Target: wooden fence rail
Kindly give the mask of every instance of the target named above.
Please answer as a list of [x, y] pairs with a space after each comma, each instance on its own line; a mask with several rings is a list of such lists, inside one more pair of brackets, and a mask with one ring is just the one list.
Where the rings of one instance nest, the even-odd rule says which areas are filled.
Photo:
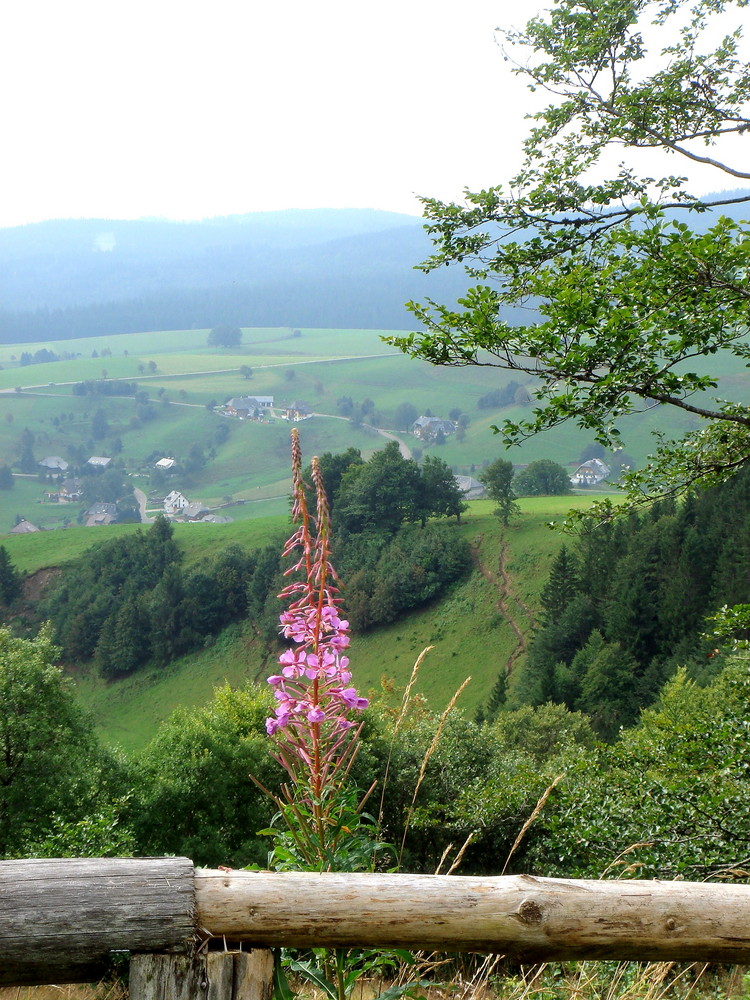
[[718, 961], [750, 964], [750, 886], [712, 883], [566, 880], [519, 876], [486, 877], [361, 874], [262, 873], [195, 869], [188, 858], [73, 860], [0, 861], [0, 986], [93, 981], [112, 951], [191, 955], [198, 941], [243, 942], [246, 947], [390, 947], [467, 952], [502, 953], [520, 961], [612, 959]]

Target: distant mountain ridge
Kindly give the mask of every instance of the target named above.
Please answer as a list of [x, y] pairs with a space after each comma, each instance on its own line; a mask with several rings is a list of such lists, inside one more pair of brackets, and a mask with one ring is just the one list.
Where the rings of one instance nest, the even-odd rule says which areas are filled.
[[452, 300], [465, 285], [459, 268], [431, 280], [413, 268], [431, 251], [420, 218], [373, 210], [291, 210], [187, 222], [156, 220], [59, 220], [0, 230], [0, 342], [30, 341], [143, 330], [211, 327], [223, 323], [247, 326], [335, 326], [373, 328], [402, 328], [409, 323], [404, 301], [427, 294]]
[[[0, 230], [0, 343], [29, 342], [154, 330], [209, 328], [217, 325], [405, 329], [413, 323], [403, 304], [408, 300], [430, 298], [449, 304], [463, 293], [469, 281], [461, 267], [440, 268], [428, 275], [414, 269], [434, 249], [419, 217], [368, 209], [314, 209], [255, 213], [188, 222], [147, 219], [132, 221], [99, 219], [50, 221]], [[689, 215], [688, 223], [698, 229], [709, 228], [719, 212], [738, 220], [748, 216], [747, 203]], [[748, 191], [725, 191], [705, 199], [747, 196]], [[527, 321], [529, 317], [508, 309], [505, 319]]]

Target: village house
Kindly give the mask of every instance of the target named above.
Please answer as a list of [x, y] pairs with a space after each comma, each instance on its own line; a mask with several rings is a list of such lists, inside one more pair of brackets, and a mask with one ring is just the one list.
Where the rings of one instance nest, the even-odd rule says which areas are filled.
[[425, 442], [434, 442], [441, 433], [445, 437], [455, 433], [456, 428], [456, 424], [452, 421], [434, 417], [424, 416], [420, 416], [414, 423], [411, 428], [413, 435]]
[[85, 516], [85, 526], [103, 526], [111, 524], [117, 519], [117, 507], [115, 503], [96, 502], [90, 507]]
[[112, 460], [111, 457], [97, 456], [91, 456], [86, 463], [94, 467], [103, 469], [107, 467]]
[[459, 489], [466, 500], [472, 500], [486, 497], [486, 490], [483, 484], [472, 476], [467, 476], [455, 475], [455, 479]]
[[68, 464], [65, 460], [58, 456], [47, 456], [39, 461], [37, 464], [43, 468], [52, 471], [58, 471], [65, 472], [68, 468]]
[[66, 478], [60, 485], [58, 492], [58, 498], [60, 502], [79, 502], [82, 498], [82, 486], [80, 480], [76, 478]]
[[592, 458], [579, 466], [570, 478], [570, 481], [573, 486], [581, 486], [586, 487], [595, 485], [607, 479], [610, 474], [610, 468], [598, 458]]
[[312, 417], [312, 410], [310, 406], [304, 402], [296, 401], [282, 410], [282, 418], [292, 422], [298, 422]]
[[171, 515], [177, 515], [185, 508], [189, 506], [190, 502], [184, 495], [173, 489], [164, 499], [163, 504], [163, 508], [166, 514]]
[[180, 514], [181, 517], [188, 521], [195, 521], [202, 520], [204, 516], [210, 512], [210, 508], [199, 502], [191, 502], [181, 509]]
[[9, 533], [12, 534], [26, 534], [40, 531], [40, 528], [25, 519], [21, 519], [19, 523], [12, 528]]
[[155, 462], [155, 468], [163, 470], [167, 470], [173, 468], [176, 463], [175, 459], [170, 457], [164, 457]]
[[244, 396], [242, 397], [235, 397], [226, 402], [222, 410], [224, 415], [245, 419], [257, 419], [262, 418], [265, 412], [269, 411], [273, 406], [274, 396]]

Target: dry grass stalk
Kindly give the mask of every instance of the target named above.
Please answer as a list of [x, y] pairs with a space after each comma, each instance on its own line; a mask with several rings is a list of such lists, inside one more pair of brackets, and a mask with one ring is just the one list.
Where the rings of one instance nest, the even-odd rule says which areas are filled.
[[639, 863], [631, 864], [623, 869], [623, 859], [636, 850], [642, 847], [649, 847], [653, 846], [653, 842], [649, 841], [641, 841], [630, 845], [614, 858], [612, 862], [603, 870], [599, 877], [600, 880], [606, 878], [614, 868], [619, 867], [620, 869], [619, 875], [629, 875], [638, 870], [643, 866]]
[[419, 655], [413, 667], [408, 684], [405, 688], [400, 711], [393, 729], [394, 736], [398, 731], [401, 724], [407, 713], [411, 698], [411, 692], [415, 683], [421, 666], [428, 652], [435, 648], [431, 645], [425, 648]]
[[394, 726], [384, 774], [378, 818], [378, 822], [382, 825], [383, 817], [385, 791], [388, 784], [393, 747], [396, 735], [402, 722], [406, 715], [411, 701], [411, 694], [425, 656], [435, 647], [431, 645], [422, 650], [413, 666], [409, 681], [404, 691], [400, 710]]
[[471, 677], [467, 677], [453, 696], [440, 718], [439, 723], [429, 747], [423, 759], [410, 806], [407, 815], [399, 855], [399, 868], [402, 860], [405, 843], [415, 806], [416, 799], [424, 779], [429, 762], [438, 747], [448, 716], [455, 706], [459, 698], [471, 680]]
[[560, 774], [556, 777], [544, 792], [538, 801], [534, 809], [522, 827], [513, 844], [500, 874], [505, 874], [510, 860], [521, 843], [525, 835], [543, 809], [552, 791], [565, 775]]
[[474, 837], [474, 830], [468, 836], [456, 856], [447, 873], [448, 875], [452, 874], [460, 865], [466, 851]]

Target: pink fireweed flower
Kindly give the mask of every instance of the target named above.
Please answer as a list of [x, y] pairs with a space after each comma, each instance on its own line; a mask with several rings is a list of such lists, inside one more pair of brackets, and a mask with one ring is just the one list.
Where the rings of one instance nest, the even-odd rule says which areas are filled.
[[351, 685], [350, 661], [344, 652], [349, 646], [349, 623], [341, 614], [337, 577], [330, 561], [330, 516], [318, 460], [314, 457], [311, 464], [316, 498], [316, 516], [308, 510], [306, 487], [303, 482], [298, 433], [294, 428], [292, 436], [293, 478], [293, 519], [298, 526], [284, 547], [284, 555], [297, 559], [285, 574], [297, 576], [278, 596], [291, 602], [279, 618], [281, 635], [293, 645], [279, 656], [280, 672], [267, 678], [278, 704], [273, 717], [266, 720], [266, 732], [276, 740], [277, 757], [295, 782], [304, 782], [318, 795], [326, 781], [339, 771], [343, 772], [355, 749], [354, 738], [358, 730], [350, 717], [364, 710], [369, 703]]

